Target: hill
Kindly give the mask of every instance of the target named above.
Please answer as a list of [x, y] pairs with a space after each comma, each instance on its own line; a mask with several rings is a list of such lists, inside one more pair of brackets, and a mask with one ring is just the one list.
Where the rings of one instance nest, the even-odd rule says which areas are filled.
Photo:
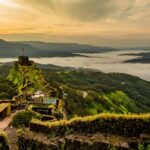
[[[30, 65], [21, 65], [21, 61], [15, 62], [14, 67], [11, 68], [6, 66], [0, 67], [0, 75], [3, 79], [0, 80], [0, 86], [4, 95], [0, 95], [1, 100], [4, 96], [10, 99], [13, 95], [18, 90], [20, 95], [21, 90], [26, 88], [25, 93], [31, 93], [37, 89], [46, 90], [47, 85], [51, 85], [53, 89], [57, 89], [59, 99], [63, 99], [64, 103], [62, 109], [66, 117], [62, 120], [44, 121], [39, 117], [35, 119], [31, 114], [27, 115], [19, 115], [18, 119], [13, 118], [13, 122], [15, 121], [20, 124], [21, 120], [32, 119], [28, 125], [29, 127], [24, 130], [20, 129], [18, 133], [18, 145], [19, 149], [44, 149], [76, 149], [77, 144], [80, 149], [99, 149], [100, 146], [103, 149], [141, 149], [141, 147], [149, 149], [149, 141], [147, 142], [149, 138], [149, 131], [150, 115], [148, 114], [150, 111], [150, 82], [141, 79], [137, 77], [126, 74], [116, 73], [105, 73], [95, 70], [83, 69], [65, 68], [49, 65], [50, 69], [42, 69], [37, 68], [35, 62], [29, 61]], [[27, 112], [32, 112], [29, 107]], [[138, 114], [140, 113], [148, 113], [146, 114]], [[9, 77], [5, 79], [7, 75]], [[138, 113], [136, 114], [130, 114], [132, 113]]]
[[0, 40], [0, 57], [17, 57], [20, 53], [21, 55], [21, 50], [23, 47], [28, 55], [28, 56], [33, 57], [56, 57], [56, 56], [60, 57], [77, 56], [82, 56], [74, 53], [96, 53], [108, 51], [116, 50], [118, 49], [107, 47], [98, 47], [90, 45], [79, 44], [69, 43], [55, 43], [37, 42], [31, 42], [33, 41], [25, 42], [9, 42], [2, 40]]
[[9, 42], [7, 42], [3, 40], [0, 40], [0, 57], [17, 57], [19, 53], [20, 54], [22, 53], [21, 51], [23, 47], [28, 50], [28, 55], [33, 56], [35, 55], [36, 52], [37, 54], [36, 53], [37, 56], [42, 54], [41, 51], [27, 44], [23, 44], [14, 42], [15, 43]]
[[150, 50], [150, 46], [143, 47], [145, 46], [141, 47], [140, 46], [138, 47], [129, 47], [124, 49], [129, 50]]
[[[51, 65], [51, 69], [42, 69], [44, 78], [47, 80], [45, 81], [58, 90], [58, 94], [59, 98], [63, 98], [65, 102], [65, 108], [67, 113], [69, 117], [78, 116], [94, 115], [98, 114], [102, 112], [119, 113], [141, 113], [150, 112], [150, 82], [141, 79], [137, 77], [126, 74], [116, 73], [110, 73], [108, 74], [101, 72], [93, 70], [76, 70], [72, 68], [63, 68], [52, 66]], [[6, 77], [10, 69], [11, 68], [4, 67], [0, 68], [0, 77]], [[31, 75], [30, 79], [35, 83], [36, 83], [33, 77], [40, 76], [41, 72], [35, 69], [35, 72], [29, 73], [28, 71], [27, 75]], [[19, 79], [17, 75], [15, 77]]]
[[[41, 90], [46, 93], [51, 93], [49, 92], [55, 91], [45, 80], [43, 76], [43, 74], [41, 70], [37, 68], [35, 63], [31, 61], [26, 61], [27, 64], [25, 65], [20, 64], [20, 62], [15, 62], [13, 67], [11, 69], [7, 78], [10, 81], [17, 87], [17, 90], [20, 96], [22, 94], [25, 92], [27, 94], [32, 94], [38, 90]], [[23, 57], [22, 55], [21, 57]]]
[[146, 53], [142, 53], [136, 54], [132, 53], [134, 54], [123, 54], [125, 55], [138, 56], [138, 58], [132, 59], [125, 61], [125, 63], [148, 63], [146, 64], [150, 63], [150, 53], [148, 52]]
[[107, 74], [102, 72], [90, 70], [61, 70], [45, 70], [45, 75], [47, 79], [51, 84], [63, 87], [63, 91], [66, 93], [65, 102], [66, 111], [71, 117], [75, 115], [80, 116], [90, 115], [94, 115], [102, 112], [127, 113], [142, 113], [150, 111], [150, 82], [145, 81], [137, 77], [125, 74], [117, 73], [111, 73]]
[[36, 48], [42, 49], [44, 50], [57, 52], [62, 53], [63, 51], [63, 53], [67, 52], [74, 53], [96, 53], [108, 51], [117, 50], [119, 49], [108, 47], [100, 47], [87, 44], [83, 44], [71, 43], [49, 43], [37, 41], [23, 41], [25, 42], [21, 42], [19, 43], [28, 44]]

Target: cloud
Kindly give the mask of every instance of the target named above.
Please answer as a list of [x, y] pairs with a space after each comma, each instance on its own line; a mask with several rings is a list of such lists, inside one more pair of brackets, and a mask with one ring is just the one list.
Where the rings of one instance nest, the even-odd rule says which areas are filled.
[[51, 17], [53, 15], [60, 18], [67, 18], [73, 21], [83, 21], [81, 22], [87, 21], [91, 21], [102, 20], [102, 21], [114, 19], [119, 20], [131, 19], [131, 20], [136, 18], [136, 15], [140, 17], [136, 19], [138, 19], [144, 16], [140, 14], [143, 14], [147, 16], [150, 15], [150, 6], [150, 2], [149, 0], [145, 1], [141, 0], [94, 0], [35, 0], [13, 0], [15, 1], [35, 12], [39, 15], [40, 14]]
[[[128, 8], [131, 3], [132, 0], [127, 0], [124, 2], [123, 2], [120, 4], [119, 0], [42, 0], [44, 1], [38, 0], [27, 0], [29, 1], [22, 0], [21, 3], [25, 3], [28, 7], [33, 8], [37, 11], [40, 11], [44, 13], [46, 12], [49, 13], [55, 13], [60, 16], [63, 17], [68, 17], [72, 19], [83, 21], [87, 21], [94, 20], [105, 17], [112, 16], [118, 12], [121, 10], [119, 9], [125, 10]], [[124, 7], [126, 8], [122, 8], [122, 6]], [[19, 0], [18, 1], [19, 3]], [[119, 4], [121, 5], [118, 5]]]
[[116, 8], [112, 1], [113, 0], [83, 0], [81, 1], [73, 1], [67, 4], [65, 4], [63, 11], [65, 15], [66, 15], [73, 19], [77, 19], [79, 20], [86, 21], [95, 20], [101, 18], [106, 17], [113, 14], [115, 12]]
[[[13, 8], [8, 8], [0, 6], [0, 15], [1, 13], [0, 22], [0, 34], [5, 34], [7, 37], [7, 39], [20, 39], [20, 37], [24, 37], [21, 39], [38, 39], [38, 37], [44, 40], [48, 40], [65, 41], [90, 43], [100, 45], [101, 43], [107, 45], [108, 41], [110, 41], [110, 44], [116, 43], [122, 45], [124, 42], [126, 46], [128, 43], [136, 45], [140, 42], [144, 45], [145, 43], [149, 44], [150, 36], [150, 31], [149, 27], [150, 23], [150, 0], [10, 0], [15, 4], [20, 7], [15, 9]], [[42, 33], [32, 36], [23, 35], [29, 33]], [[116, 40], [117, 42], [113, 41]]]

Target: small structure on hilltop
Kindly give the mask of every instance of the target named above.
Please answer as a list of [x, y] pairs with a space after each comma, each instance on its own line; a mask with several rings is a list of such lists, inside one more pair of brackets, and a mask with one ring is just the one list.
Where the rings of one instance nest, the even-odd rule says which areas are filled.
[[8, 77], [8, 79], [14, 83], [14, 84], [18, 86], [18, 89], [19, 95], [24, 95], [25, 98], [29, 97], [34, 94], [38, 96], [38, 91], [42, 91], [43, 93], [47, 95], [47, 93], [54, 94], [57, 90], [49, 85], [46, 81], [41, 70], [37, 68], [36, 67], [36, 63], [33, 62], [35, 61], [30, 61], [28, 56], [25, 56], [24, 53], [24, 48], [23, 51], [23, 55], [21, 56], [19, 56], [18, 61], [14, 63], [14, 67], [12, 68]]
[[4, 118], [11, 115], [11, 103], [1, 103], [0, 106], [0, 118]]
[[23, 66], [28, 66], [32, 65], [33, 62], [31, 61], [29, 61], [29, 57], [27, 56], [19, 56], [19, 64]]
[[22, 52], [22, 56], [19, 56], [19, 60], [18, 63], [23, 66], [29, 66], [33, 64], [34, 62], [29, 60], [29, 57], [27, 56], [25, 56], [25, 49], [23, 47]]

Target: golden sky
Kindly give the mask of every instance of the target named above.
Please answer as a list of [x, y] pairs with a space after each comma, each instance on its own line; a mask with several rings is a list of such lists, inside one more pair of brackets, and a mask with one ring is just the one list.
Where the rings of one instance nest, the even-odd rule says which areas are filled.
[[0, 38], [7, 40], [37, 40], [53, 42], [71, 42], [86, 43], [105, 46], [150, 46], [150, 0], [0, 0]]

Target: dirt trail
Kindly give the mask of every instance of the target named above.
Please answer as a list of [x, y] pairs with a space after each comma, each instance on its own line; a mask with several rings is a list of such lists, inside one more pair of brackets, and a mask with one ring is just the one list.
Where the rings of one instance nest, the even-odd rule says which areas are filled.
[[1, 121], [0, 122], [0, 130], [4, 130], [8, 127], [11, 122], [13, 117], [15, 114], [16, 113], [12, 113], [11, 116], [5, 118]]

